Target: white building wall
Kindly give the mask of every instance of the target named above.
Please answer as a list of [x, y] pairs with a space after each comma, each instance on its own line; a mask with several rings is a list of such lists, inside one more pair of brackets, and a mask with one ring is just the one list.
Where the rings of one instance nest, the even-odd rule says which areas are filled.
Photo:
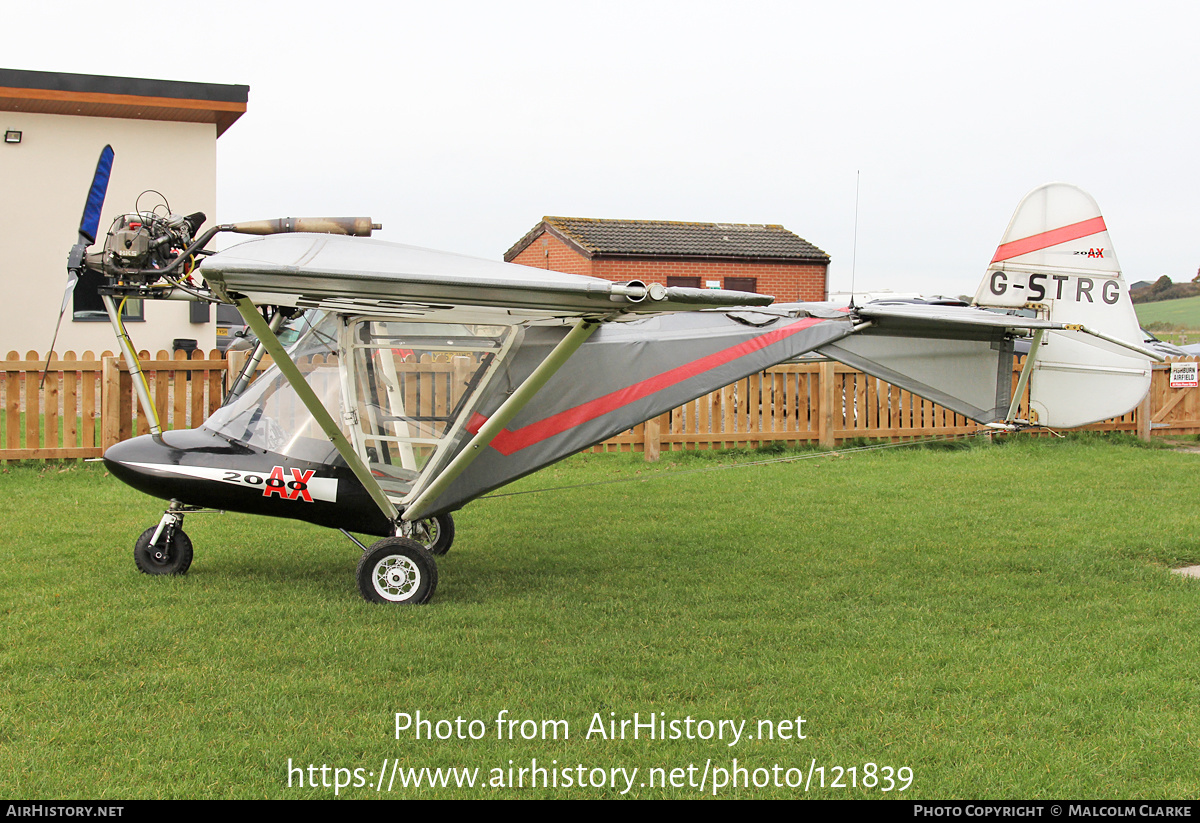
[[[99, 154], [106, 144], [113, 145], [115, 159], [95, 246], [98, 250], [114, 218], [133, 209], [139, 194], [151, 188], [167, 196], [173, 211], [182, 215], [202, 210], [209, 218], [208, 228], [216, 217], [216, 132], [215, 125], [9, 112], [0, 112], [0, 129], [22, 131], [22, 143], [0, 145], [0, 359], [10, 351], [45, 353], [52, 339], [66, 282], [66, 254], [77, 239], [79, 222]], [[170, 351], [175, 338], [194, 338], [205, 352], [215, 347], [215, 311], [210, 312], [210, 323], [190, 323], [187, 302], [145, 301], [145, 322], [127, 322], [127, 329], [137, 350]], [[56, 347], [57, 352], [118, 351], [109, 322], [76, 322], [68, 305]], [[143, 208], [161, 201], [155, 194], [143, 198]]]

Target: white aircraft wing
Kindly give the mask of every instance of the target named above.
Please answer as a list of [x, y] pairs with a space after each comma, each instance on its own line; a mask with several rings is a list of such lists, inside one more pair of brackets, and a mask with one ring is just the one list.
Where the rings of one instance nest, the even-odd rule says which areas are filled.
[[244, 243], [204, 259], [199, 269], [206, 281], [250, 298], [256, 304], [299, 306], [347, 311], [352, 304], [360, 310], [423, 314], [425, 309], [467, 306], [528, 311], [540, 314], [565, 315], [624, 313], [643, 314], [721, 306], [765, 306], [774, 300], [771, 296], [732, 291], [621, 283], [358, 237], [318, 234], [279, 234]]

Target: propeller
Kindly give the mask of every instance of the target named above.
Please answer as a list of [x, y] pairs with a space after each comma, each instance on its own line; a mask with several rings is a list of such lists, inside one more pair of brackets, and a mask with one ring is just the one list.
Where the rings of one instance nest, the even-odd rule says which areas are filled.
[[[47, 369], [61, 326], [62, 318], [70, 303], [84, 263], [87, 247], [95, 243], [114, 158], [114, 152], [111, 145], [106, 145], [100, 154], [79, 226], [77, 243], [71, 248], [68, 258], [67, 275], [67, 283], [53, 339], [47, 354]], [[46, 375], [44, 368], [41, 383], [44, 384]]]

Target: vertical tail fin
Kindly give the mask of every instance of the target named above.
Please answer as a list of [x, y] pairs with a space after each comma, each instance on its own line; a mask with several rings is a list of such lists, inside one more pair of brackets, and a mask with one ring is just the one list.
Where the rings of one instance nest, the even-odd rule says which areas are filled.
[[[986, 308], [1032, 309], [1055, 323], [1084, 326], [1104, 336], [1137, 344], [1141, 341], [1139, 324], [1102, 215], [1093, 197], [1066, 183], [1049, 183], [1032, 190], [1019, 204], [975, 296], [975, 304]], [[1099, 338], [1067, 331], [1046, 332], [1035, 352], [1030, 384], [1030, 416], [1045, 426], [1070, 427], [1127, 413], [1139, 404], [1150, 386], [1150, 359]]]

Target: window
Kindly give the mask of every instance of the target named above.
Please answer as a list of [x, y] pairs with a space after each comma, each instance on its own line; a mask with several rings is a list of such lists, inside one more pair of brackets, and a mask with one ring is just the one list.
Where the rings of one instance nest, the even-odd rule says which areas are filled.
[[701, 277], [673, 276], [668, 276], [666, 284], [669, 287], [684, 287], [701, 288]]
[[388, 495], [402, 497], [412, 492], [427, 469], [449, 457], [462, 435], [454, 428], [463, 417], [463, 410], [478, 399], [477, 389], [490, 373], [512, 328], [500, 326], [363, 319], [352, 326], [354, 368], [347, 405], [353, 410], [352, 436], [360, 454], [365, 456], [372, 473]]
[[724, 280], [724, 288], [728, 290], [757, 293], [757, 278], [749, 277], [726, 277]]
[[[103, 276], [91, 270], [83, 269], [73, 292], [73, 320], [79, 322], [96, 322], [105, 321], [109, 319], [98, 290], [104, 281]], [[143, 300], [125, 300], [121, 318], [125, 321], [145, 321]]]

